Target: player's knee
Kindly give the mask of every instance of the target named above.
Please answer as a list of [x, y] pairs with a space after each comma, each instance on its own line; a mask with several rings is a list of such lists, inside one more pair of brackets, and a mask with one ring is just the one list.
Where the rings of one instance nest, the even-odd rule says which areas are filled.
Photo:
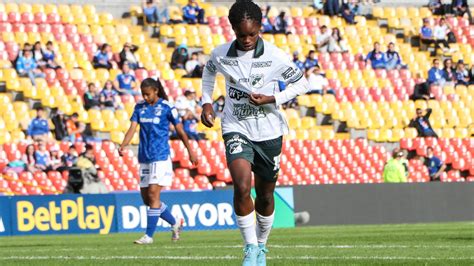
[[236, 197], [238, 199], [244, 199], [250, 197], [250, 195], [251, 187], [244, 184], [239, 184], [241, 185], [234, 185], [234, 197]]
[[257, 195], [257, 198], [260, 204], [264, 205], [262, 206], [267, 206], [272, 204], [274, 202], [274, 198], [273, 193], [263, 193], [265, 194]]

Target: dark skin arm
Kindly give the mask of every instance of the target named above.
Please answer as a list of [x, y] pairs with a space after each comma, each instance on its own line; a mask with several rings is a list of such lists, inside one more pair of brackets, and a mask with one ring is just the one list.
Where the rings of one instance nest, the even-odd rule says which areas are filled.
[[189, 141], [188, 137], [183, 128], [183, 126], [180, 122], [179, 124], [175, 125], [175, 128], [179, 138], [180, 138], [183, 143], [188, 151], [189, 155], [189, 159], [195, 167], [198, 163], [197, 157], [195, 153], [192, 149], [190, 145], [189, 146]]

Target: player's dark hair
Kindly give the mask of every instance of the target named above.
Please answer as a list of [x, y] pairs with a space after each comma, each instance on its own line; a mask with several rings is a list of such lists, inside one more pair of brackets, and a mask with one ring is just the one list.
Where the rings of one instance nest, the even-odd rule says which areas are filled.
[[262, 12], [259, 6], [251, 0], [237, 0], [232, 6], [229, 11], [228, 18], [233, 28], [235, 28], [244, 20], [252, 20], [261, 25], [262, 21]]
[[159, 79], [156, 80], [152, 78], [147, 78], [143, 80], [140, 87], [142, 89], [150, 87], [157, 91], [158, 97], [168, 101], [168, 97]]

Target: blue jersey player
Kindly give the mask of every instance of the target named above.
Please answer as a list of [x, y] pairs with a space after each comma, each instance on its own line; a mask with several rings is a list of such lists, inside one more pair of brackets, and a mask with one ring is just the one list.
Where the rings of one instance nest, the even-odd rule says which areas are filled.
[[120, 154], [131, 141], [138, 125], [140, 125], [138, 159], [140, 166], [140, 181], [141, 195], [144, 202], [149, 208], [147, 212], [147, 223], [146, 234], [134, 242], [137, 244], [149, 244], [153, 243], [153, 235], [157, 225], [158, 219], [161, 218], [167, 222], [172, 226], [172, 240], [175, 241], [179, 239], [179, 235], [181, 228], [181, 223], [177, 223], [166, 204], [160, 201], [160, 193], [163, 187], [171, 186], [173, 173], [172, 164], [170, 156], [169, 135], [170, 122], [174, 125], [179, 136], [188, 150], [190, 159], [193, 164], [197, 164], [197, 157], [190, 147], [186, 133], [185, 133], [177, 111], [167, 100], [168, 99], [163, 87], [160, 82], [151, 78], [146, 78], [141, 84], [141, 91], [144, 101], [137, 104], [132, 115], [130, 127], [119, 149]]

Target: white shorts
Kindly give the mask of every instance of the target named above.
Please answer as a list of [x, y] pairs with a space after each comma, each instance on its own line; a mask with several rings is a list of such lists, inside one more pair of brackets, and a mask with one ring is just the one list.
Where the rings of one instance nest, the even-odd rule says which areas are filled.
[[170, 157], [166, 160], [162, 161], [158, 161], [146, 164], [140, 164], [140, 171], [139, 169], [140, 177], [140, 187], [145, 188], [153, 184], [165, 187], [168, 187], [172, 185], [173, 172], [171, 159]]

